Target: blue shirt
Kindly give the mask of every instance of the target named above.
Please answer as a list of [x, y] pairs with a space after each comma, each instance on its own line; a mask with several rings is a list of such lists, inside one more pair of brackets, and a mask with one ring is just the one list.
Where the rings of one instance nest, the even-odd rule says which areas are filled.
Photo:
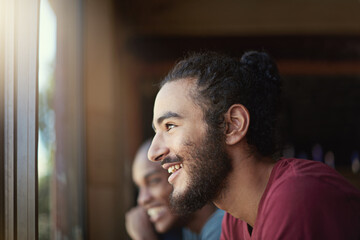
[[224, 215], [224, 211], [219, 209], [217, 209], [211, 216], [205, 224], [201, 231], [199, 235], [193, 232], [186, 228], [183, 228], [182, 232], [183, 238], [183, 240], [219, 240], [220, 238], [221, 232], [221, 228], [222, 220]]

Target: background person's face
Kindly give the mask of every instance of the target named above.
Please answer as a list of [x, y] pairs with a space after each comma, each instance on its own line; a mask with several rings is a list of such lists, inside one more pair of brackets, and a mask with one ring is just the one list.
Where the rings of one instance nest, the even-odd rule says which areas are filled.
[[[156, 230], [160, 233], [163, 233], [168, 231], [176, 225], [179, 218], [171, 213], [169, 206], [169, 196], [172, 191], [172, 186], [167, 182], [168, 174], [158, 163], [150, 162], [146, 157], [146, 150], [144, 153], [137, 157], [133, 165], [133, 180], [139, 188], [139, 193], [137, 201], [139, 205], [145, 208], [149, 216], [150, 220], [154, 225]], [[140, 157], [143, 159], [138, 159]]]

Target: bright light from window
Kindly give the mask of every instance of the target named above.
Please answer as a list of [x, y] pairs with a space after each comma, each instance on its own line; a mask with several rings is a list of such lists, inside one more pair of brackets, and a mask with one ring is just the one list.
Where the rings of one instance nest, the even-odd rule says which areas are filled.
[[56, 29], [57, 27], [55, 14], [47, 0], [40, 0], [40, 15], [39, 38], [39, 109], [39, 121], [38, 164], [38, 195], [39, 231], [39, 240], [50, 240], [51, 238], [52, 225], [51, 210], [51, 181], [55, 156], [55, 116], [53, 104], [54, 92], [54, 80], [56, 52]]
[[40, 126], [39, 137], [38, 163], [39, 178], [50, 173], [49, 159], [52, 152], [51, 145], [54, 147], [55, 138], [54, 119], [54, 111], [52, 107], [52, 96], [54, 84], [54, 71], [56, 51], [56, 17], [47, 0], [41, 0], [40, 11], [39, 47], [39, 100], [40, 104], [39, 109], [40, 116], [39, 117]]

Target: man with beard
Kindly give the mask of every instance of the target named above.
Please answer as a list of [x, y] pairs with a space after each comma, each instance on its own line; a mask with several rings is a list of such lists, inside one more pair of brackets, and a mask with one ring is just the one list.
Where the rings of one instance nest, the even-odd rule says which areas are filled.
[[276, 128], [281, 83], [276, 64], [265, 52], [246, 52], [240, 60], [213, 53], [193, 54], [178, 63], [163, 80], [154, 105], [153, 127], [156, 133], [148, 153], [149, 160], [160, 161], [162, 165], [170, 174], [168, 180], [173, 186], [170, 203], [174, 209], [180, 213], [188, 213], [200, 208], [210, 201], [227, 212], [223, 218], [221, 239], [360, 239], [360, 192], [334, 170], [322, 163], [308, 160], [279, 158]]
[[150, 162], [147, 157], [147, 153], [150, 146], [151, 141], [149, 140], [142, 144], [137, 153], [132, 166], [132, 176], [133, 180], [139, 189], [139, 193], [137, 199], [138, 205], [127, 212], [126, 217], [126, 228], [130, 237], [135, 240], [145, 239], [150, 240], [154, 240], [158, 239], [165, 240], [174, 240], [178, 239], [189, 240], [218, 240], [221, 232], [221, 222], [225, 211], [218, 209], [211, 203], [207, 204], [200, 209], [192, 213], [185, 216], [179, 216], [170, 211], [169, 204], [169, 196], [172, 190], [172, 186], [168, 183], [167, 179], [168, 175], [167, 171], [163, 169], [159, 163]]

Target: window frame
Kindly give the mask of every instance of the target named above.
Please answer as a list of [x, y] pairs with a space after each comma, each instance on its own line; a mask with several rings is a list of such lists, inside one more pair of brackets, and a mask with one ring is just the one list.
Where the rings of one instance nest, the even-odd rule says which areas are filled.
[[38, 57], [39, 0], [0, 0], [1, 17], [0, 40], [0, 83], [1, 87], [0, 104], [0, 128], [1, 133], [0, 140], [1, 148], [0, 175], [4, 183], [0, 188], [1, 205], [0, 216], [2, 220], [0, 228], [0, 238], [5, 240], [24, 239], [32, 240], [38, 238], [37, 208], [37, 127]]

